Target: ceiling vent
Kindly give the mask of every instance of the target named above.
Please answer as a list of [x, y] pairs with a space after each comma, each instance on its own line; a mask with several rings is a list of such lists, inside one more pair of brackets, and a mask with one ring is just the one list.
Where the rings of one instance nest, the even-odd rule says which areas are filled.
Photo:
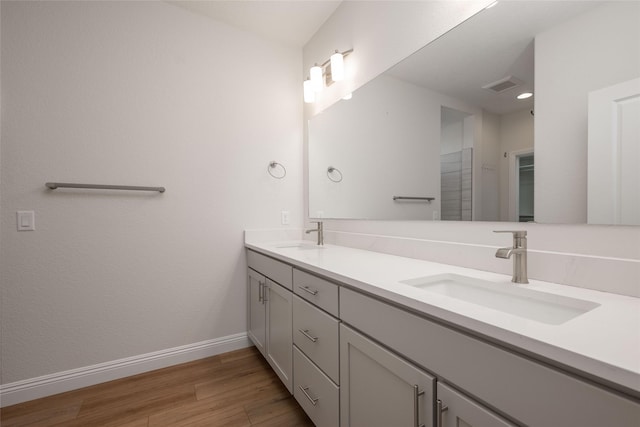
[[523, 83], [522, 81], [512, 76], [507, 76], [507, 77], [486, 85], [481, 88], [492, 92], [498, 94], [502, 93], [511, 89], [522, 85]]

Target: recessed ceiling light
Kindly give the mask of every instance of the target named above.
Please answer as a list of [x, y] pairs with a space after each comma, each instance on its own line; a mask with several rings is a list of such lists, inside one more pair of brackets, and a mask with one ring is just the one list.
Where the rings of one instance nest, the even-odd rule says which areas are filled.
[[517, 99], [521, 99], [520, 100], [529, 98], [533, 96], [533, 93], [529, 92], [525, 92], [520, 94], [517, 96]]

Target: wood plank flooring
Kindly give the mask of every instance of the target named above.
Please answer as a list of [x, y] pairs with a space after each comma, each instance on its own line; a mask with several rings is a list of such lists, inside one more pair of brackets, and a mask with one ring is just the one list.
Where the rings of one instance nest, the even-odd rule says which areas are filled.
[[254, 346], [208, 358], [113, 381], [0, 409], [0, 427], [30, 426], [47, 427], [53, 426], [66, 427], [104, 427], [217, 426], [234, 427], [257, 426], [261, 427], [314, 426]]

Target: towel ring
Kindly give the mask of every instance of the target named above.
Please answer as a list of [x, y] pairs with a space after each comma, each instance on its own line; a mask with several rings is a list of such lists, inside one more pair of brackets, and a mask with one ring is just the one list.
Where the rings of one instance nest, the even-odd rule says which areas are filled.
[[[271, 161], [268, 166], [267, 170], [269, 174], [273, 177], [277, 179], [282, 179], [286, 176], [287, 172], [285, 167], [282, 164], [275, 161]], [[282, 170], [282, 174], [280, 175], [275, 175], [272, 170], [278, 167], [279, 165]]]
[[[337, 183], [342, 181], [343, 180], [343, 176], [341, 171], [336, 168], [332, 166], [329, 166], [327, 170], [327, 175], [329, 179], [330, 180]], [[339, 175], [339, 179], [335, 179], [330, 175], [334, 172], [337, 172]]]

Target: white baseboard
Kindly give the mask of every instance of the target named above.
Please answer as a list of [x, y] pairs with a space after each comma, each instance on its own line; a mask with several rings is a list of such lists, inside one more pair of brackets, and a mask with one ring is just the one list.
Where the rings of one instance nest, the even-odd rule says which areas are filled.
[[246, 333], [241, 333], [232, 335], [131, 357], [29, 379], [6, 384], [0, 386], [0, 408], [27, 401], [89, 386], [174, 365], [204, 358], [247, 347], [251, 345]]

